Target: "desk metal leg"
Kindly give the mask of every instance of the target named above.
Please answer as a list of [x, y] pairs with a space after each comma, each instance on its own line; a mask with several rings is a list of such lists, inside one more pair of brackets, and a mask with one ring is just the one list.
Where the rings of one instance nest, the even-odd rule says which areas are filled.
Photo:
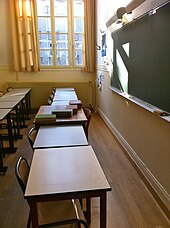
[[11, 123], [10, 112], [7, 116], [8, 131], [9, 143], [9, 148], [11, 151], [12, 152], [16, 152], [16, 149], [18, 148], [14, 148], [14, 141], [13, 141], [12, 128]]
[[9, 147], [3, 147], [3, 145], [1, 142], [1, 150], [3, 155], [5, 155], [7, 153], [15, 153], [17, 149], [17, 148], [14, 147], [14, 140], [13, 138], [12, 127], [10, 113], [8, 113], [7, 117], [6, 115], [7, 119], [8, 135], [1, 135], [1, 140], [8, 140], [9, 144]]
[[34, 202], [28, 201], [28, 202], [30, 206], [31, 220], [32, 224], [32, 228], [38, 228], [39, 227], [38, 220], [38, 219], [37, 204]]
[[25, 97], [26, 101], [26, 120], [30, 120], [32, 118], [29, 118], [29, 114], [31, 114], [31, 104], [30, 97], [30, 93], [31, 92], [27, 93]]
[[22, 125], [21, 123], [21, 128], [25, 128], [28, 127], [25, 123], [25, 117], [26, 111], [23, 100], [21, 102], [21, 119]]
[[106, 192], [104, 192], [100, 197], [100, 228], [106, 228], [106, 212], [107, 208], [106, 199]]
[[20, 126], [19, 115], [17, 106], [15, 107], [16, 115], [17, 129], [17, 138], [22, 139], [23, 137], [24, 136], [20, 134]]
[[3, 165], [2, 151], [2, 143], [1, 134], [0, 136], [0, 173], [5, 174], [5, 172], [6, 172], [8, 167]]
[[86, 198], [86, 215], [87, 223], [90, 224], [91, 222], [91, 198]]

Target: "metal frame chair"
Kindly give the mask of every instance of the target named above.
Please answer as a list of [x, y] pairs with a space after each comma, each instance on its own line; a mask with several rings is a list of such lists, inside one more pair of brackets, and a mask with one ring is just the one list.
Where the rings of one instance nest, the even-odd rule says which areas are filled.
[[37, 129], [33, 127], [29, 130], [28, 134], [28, 138], [30, 145], [32, 149], [32, 151], [33, 149], [34, 151], [33, 146], [37, 133]]
[[[46, 227], [63, 226], [63, 228], [80, 228], [85, 227], [83, 228], [88, 228], [88, 226], [84, 218], [84, 215], [80, 205], [79, 200], [62, 200], [64, 201], [59, 201], [41, 202], [37, 203], [39, 225], [39, 227]], [[20, 157], [17, 162], [16, 164], [15, 171], [16, 176], [23, 193], [25, 193], [26, 186], [29, 174], [30, 168], [28, 163], [26, 159], [22, 157]], [[30, 227], [31, 220], [30, 213], [29, 214], [29, 215], [27, 223], [27, 228]]]
[[87, 138], [88, 140], [88, 130], [90, 122], [91, 119], [92, 113], [90, 109], [86, 107], [83, 107], [83, 110], [87, 118], [87, 123], [85, 125], [84, 130]]

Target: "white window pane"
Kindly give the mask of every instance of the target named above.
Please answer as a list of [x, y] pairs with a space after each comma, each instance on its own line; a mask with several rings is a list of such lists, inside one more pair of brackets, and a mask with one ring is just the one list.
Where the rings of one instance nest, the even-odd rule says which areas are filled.
[[68, 31], [68, 29], [67, 18], [55, 18], [55, 32], [63, 33], [67, 33]]
[[50, 0], [44, 0], [46, 1], [42, 0], [37, 0], [37, 15], [40, 16], [49, 16], [50, 14]]
[[65, 65], [69, 65], [69, 60], [68, 62], [69, 56], [68, 51], [67, 50], [63, 50], [61, 51], [57, 51], [57, 65], [64, 66]]
[[53, 65], [52, 60], [52, 52], [50, 51], [42, 51], [41, 49], [40, 54], [40, 61], [41, 65]]
[[84, 31], [83, 26], [83, 19], [79, 18], [75, 18], [74, 21], [74, 32], [77, 33], [75, 32], [83, 33], [83, 29]]
[[57, 16], [67, 16], [67, 0], [55, 0], [54, 3], [54, 15]]
[[39, 34], [39, 41], [40, 49], [44, 49], [42, 48], [46, 49], [50, 49], [52, 47], [51, 34], [50, 33], [48, 34]]
[[77, 50], [76, 52], [75, 50], [75, 65], [82, 65], [83, 64], [82, 59], [82, 51], [81, 50]]
[[51, 33], [51, 25], [50, 18], [45, 18], [41, 17], [43, 18], [38, 18], [38, 31], [41, 32], [46, 32], [50, 31]]
[[83, 41], [83, 35], [81, 34], [75, 34], [75, 48], [78, 49], [82, 49]]
[[83, 46], [82, 42], [75, 42], [75, 48], [77, 49], [81, 49], [82, 51], [82, 46]]
[[56, 34], [56, 43], [57, 49], [68, 49], [68, 34]]
[[84, 17], [84, 4], [83, 0], [74, 0], [74, 16], [83, 17]]

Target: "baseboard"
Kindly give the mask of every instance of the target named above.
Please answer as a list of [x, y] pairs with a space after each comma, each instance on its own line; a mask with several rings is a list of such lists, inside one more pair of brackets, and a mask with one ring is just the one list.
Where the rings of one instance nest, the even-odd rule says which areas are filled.
[[117, 139], [123, 149], [128, 156], [135, 167], [142, 178], [144, 182], [147, 186], [151, 193], [154, 197], [157, 202], [169, 219], [170, 219], [170, 213], [169, 215], [170, 207], [170, 197], [169, 195], [150, 171], [143, 162], [138, 156], [136, 152], [135, 152], [124, 138], [107, 117], [102, 111], [101, 109], [98, 109], [98, 112], [108, 127]]

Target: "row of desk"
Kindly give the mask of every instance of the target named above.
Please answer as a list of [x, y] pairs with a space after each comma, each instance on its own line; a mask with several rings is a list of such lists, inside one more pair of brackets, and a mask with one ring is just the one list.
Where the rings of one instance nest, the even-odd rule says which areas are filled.
[[[87, 119], [82, 109], [79, 109], [71, 118], [51, 118], [52, 112], [58, 108], [66, 108], [70, 100], [76, 100], [77, 96], [73, 88], [68, 88], [66, 89], [56, 89], [53, 99], [52, 105], [46, 106], [41, 106], [35, 117], [34, 122], [38, 130], [38, 132], [33, 146], [34, 150], [31, 166], [25, 193], [25, 198], [29, 203], [31, 211], [32, 227], [34, 228], [38, 227], [38, 223], [37, 202], [48, 201], [74, 199], [81, 199], [85, 198], [90, 200], [91, 197], [100, 197], [100, 228], [106, 228], [106, 217], [107, 200], [106, 193], [111, 190], [111, 188], [92, 148], [88, 143], [83, 127], [87, 120]], [[87, 218], [90, 222], [90, 209]]]
[[[29, 119], [29, 115], [31, 111], [30, 93], [31, 89], [32, 88], [17, 88], [10, 91], [3, 95], [0, 99], [0, 121], [1, 121], [7, 117], [8, 134], [9, 147], [5, 147], [4, 149], [1, 143], [0, 148], [0, 171], [1, 173], [5, 173], [7, 169], [7, 167], [3, 165], [3, 162], [2, 153], [6, 153], [8, 152], [12, 153], [16, 151], [17, 148], [14, 147], [14, 138], [12, 133], [11, 116], [11, 111], [15, 109], [16, 117], [16, 126], [17, 138], [22, 138], [22, 136], [20, 132], [20, 123], [22, 120], [22, 127], [26, 127], [25, 122], [26, 119]], [[20, 104], [21, 106], [21, 115], [23, 115], [19, 118], [18, 108], [16, 107]], [[2, 138], [1, 141], [2, 143]]]

